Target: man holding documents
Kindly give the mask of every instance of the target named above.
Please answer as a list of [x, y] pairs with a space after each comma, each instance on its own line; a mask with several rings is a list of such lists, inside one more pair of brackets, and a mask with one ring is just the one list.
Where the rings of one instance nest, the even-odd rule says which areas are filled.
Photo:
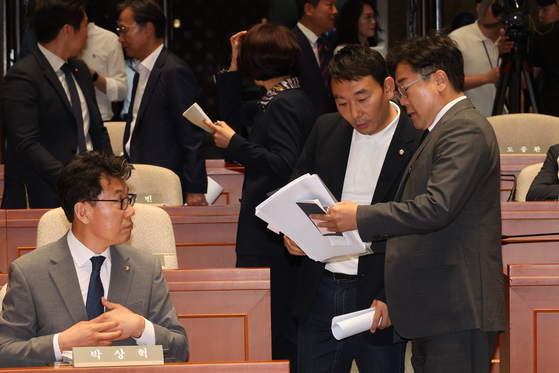
[[135, 67], [136, 73], [134, 79], [131, 102], [123, 140], [125, 154], [131, 163], [149, 164], [167, 168], [175, 172], [180, 178], [185, 201], [190, 205], [201, 205], [208, 204], [204, 197], [207, 187], [205, 163], [204, 132], [182, 117], [182, 113], [198, 100], [199, 94], [195, 77], [186, 63], [167, 49], [164, 45], [166, 19], [159, 5], [154, 0], [127, 0], [119, 7], [122, 11], [118, 19], [119, 40], [129, 57], [135, 57], [140, 60]]
[[[394, 95], [394, 81], [388, 74], [384, 59], [378, 52], [362, 46], [352, 45], [341, 50], [329, 64], [329, 78], [339, 113], [327, 114], [320, 117], [314, 127], [293, 173], [292, 179], [307, 173], [318, 174], [337, 200], [347, 200], [366, 205], [393, 200], [405, 167], [418, 145], [421, 134], [413, 128], [412, 120], [391, 101]], [[299, 372], [349, 372], [354, 358], [360, 372], [404, 372], [405, 344], [393, 344], [393, 334], [384, 296], [384, 254], [386, 241], [371, 244], [373, 254], [325, 264], [304, 257], [299, 277], [295, 314], [299, 321]], [[370, 307], [377, 307], [371, 330], [339, 341], [331, 334], [332, 317]], [[292, 255], [305, 255], [294, 241], [285, 236], [285, 244]]]
[[426, 136], [408, 165], [394, 202], [363, 207], [346, 200], [329, 209], [329, 214], [321, 216], [327, 222], [318, 224], [337, 232], [357, 229], [364, 241], [387, 238], [385, 273], [386, 299], [395, 330], [400, 336], [413, 342], [413, 364], [415, 372], [476, 373], [489, 371], [496, 341], [500, 332], [505, 330], [503, 278], [501, 248], [500, 193], [500, 165], [499, 150], [493, 129], [489, 123], [463, 94], [464, 75], [462, 54], [448, 37], [441, 35], [410, 38], [389, 52], [387, 62], [391, 75], [395, 77], [400, 101], [410, 115], [416, 128], [425, 131]]
[[158, 259], [154, 255], [122, 244], [129, 240], [133, 225], [131, 220], [136, 195], [129, 194], [125, 180], [129, 177], [132, 168], [124, 158], [92, 152], [85, 152], [70, 159], [63, 170], [57, 184], [57, 192], [66, 216], [73, 226], [61, 239], [22, 256], [10, 264], [7, 290], [0, 314], [0, 366], [44, 366], [46, 362], [61, 361], [61, 352], [77, 347], [123, 345], [160, 345], [169, 350], [169, 355], [185, 361], [189, 353], [188, 341], [169, 296], [169, 290]]

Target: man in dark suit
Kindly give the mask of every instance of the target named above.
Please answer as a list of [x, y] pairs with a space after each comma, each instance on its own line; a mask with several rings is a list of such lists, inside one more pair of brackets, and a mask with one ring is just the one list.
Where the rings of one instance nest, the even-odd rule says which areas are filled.
[[129, 57], [138, 57], [130, 107], [123, 142], [125, 154], [131, 163], [149, 164], [168, 168], [177, 174], [180, 178], [185, 200], [189, 205], [200, 205], [207, 204], [204, 195], [207, 188], [207, 181], [205, 165], [204, 131], [195, 126], [183, 117], [182, 113], [198, 100], [199, 94], [195, 77], [186, 63], [167, 49], [164, 45], [166, 19], [159, 5], [152, 0], [127, 0], [120, 6], [121, 12], [118, 23], [119, 39]]
[[[329, 64], [329, 79], [339, 112], [321, 116], [315, 125], [294, 171], [292, 178], [308, 173], [318, 175], [338, 200], [347, 199], [363, 204], [392, 201], [406, 166], [418, 145], [421, 133], [414, 128], [411, 119], [389, 100], [394, 97], [394, 81], [388, 74], [385, 62], [380, 53], [359, 45], [351, 45], [339, 52]], [[299, 372], [349, 372], [354, 358], [360, 372], [404, 372], [405, 343], [393, 344], [393, 328], [389, 327], [389, 319], [384, 292], [384, 265], [386, 241], [377, 241], [370, 246], [374, 254], [326, 264], [314, 261], [305, 256], [302, 261], [299, 279], [295, 313], [299, 322]], [[374, 333], [366, 332], [338, 341], [331, 334], [331, 321], [334, 316], [376, 306], [376, 312], [371, 329]], [[292, 255], [305, 255], [291, 239], [284, 237], [286, 246]]]
[[126, 182], [132, 168], [122, 156], [102, 155], [96, 152], [86, 152], [69, 159], [57, 183], [57, 192], [66, 216], [72, 225], [68, 233], [58, 240], [21, 257], [10, 264], [7, 290], [0, 314], [0, 366], [44, 366], [46, 362], [61, 361], [61, 352], [82, 346], [137, 345], [161, 345], [170, 351], [170, 355], [184, 361], [188, 355], [188, 341], [169, 296], [168, 287], [158, 259], [154, 255], [123, 244], [129, 239], [133, 226], [131, 218], [134, 214], [133, 206], [136, 196], [128, 193]]
[[327, 113], [335, 111], [335, 104], [331, 96], [331, 92], [327, 84], [326, 75], [327, 66], [333, 55], [334, 47], [321, 35], [334, 28], [335, 19], [338, 12], [334, 0], [296, 0], [300, 18], [299, 23], [291, 30], [296, 36], [301, 49], [301, 56], [298, 76], [301, 87], [313, 104], [314, 110], [314, 118]]
[[545, 161], [540, 171], [533, 181], [526, 196], [527, 201], [559, 200], [559, 169], [558, 165], [559, 159], [559, 144], [549, 147]]
[[5, 185], [2, 208], [46, 208], [58, 206], [55, 191], [55, 183], [64, 165], [70, 157], [78, 152], [95, 149], [112, 153], [107, 131], [103, 124], [96, 101], [93, 83], [86, 64], [73, 57], [80, 54], [87, 37], [87, 17], [85, 13], [85, 0], [44, 0], [38, 4], [35, 17], [35, 25], [39, 42], [31, 54], [14, 65], [5, 76], [1, 91], [2, 120], [6, 133]]
[[498, 145], [492, 127], [463, 94], [464, 73], [462, 55], [453, 42], [444, 34], [408, 39], [389, 53], [387, 63], [391, 75], [395, 77], [401, 104], [405, 106], [417, 129], [429, 131], [408, 165], [394, 202], [383, 203], [370, 206], [358, 206], [346, 200], [329, 209], [329, 215], [317, 215], [328, 222], [318, 224], [336, 231], [358, 230], [363, 241], [387, 239], [385, 273], [386, 297], [391, 320], [397, 333], [403, 338], [412, 340], [413, 352], [412, 362], [415, 372], [488, 372], [498, 334], [505, 330], [503, 281], [501, 247], [500, 195], [500, 162]]

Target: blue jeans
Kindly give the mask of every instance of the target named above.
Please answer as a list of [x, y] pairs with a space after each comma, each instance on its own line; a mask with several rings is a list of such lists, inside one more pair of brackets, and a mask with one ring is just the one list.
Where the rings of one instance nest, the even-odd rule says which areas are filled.
[[364, 333], [371, 333], [369, 331], [338, 341], [333, 336], [331, 330], [331, 321], [334, 316], [356, 311], [356, 296], [357, 280], [334, 280], [331, 274], [325, 271], [310, 312], [304, 323], [299, 325], [298, 340], [298, 369], [299, 373], [337, 372], [344, 373], [350, 372], [354, 358], [360, 373], [403, 373], [406, 343], [383, 346], [374, 346], [364, 339]]

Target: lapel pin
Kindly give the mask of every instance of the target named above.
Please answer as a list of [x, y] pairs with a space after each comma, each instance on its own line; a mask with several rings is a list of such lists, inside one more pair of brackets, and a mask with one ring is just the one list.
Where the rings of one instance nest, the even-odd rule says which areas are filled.
[[126, 272], [129, 272], [130, 271], [130, 267], [129, 266], [125, 266], [124, 268]]
[[402, 149], [400, 149], [399, 152], [400, 155], [404, 155], [404, 150]]
[[78, 70], [76, 67], [75, 69], [76, 73]]

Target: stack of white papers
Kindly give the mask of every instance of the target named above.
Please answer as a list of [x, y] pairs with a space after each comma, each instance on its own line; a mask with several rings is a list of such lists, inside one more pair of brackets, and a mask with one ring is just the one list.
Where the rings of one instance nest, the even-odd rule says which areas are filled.
[[336, 200], [317, 175], [305, 174], [283, 187], [262, 203], [256, 207], [256, 215], [278, 231], [280, 231], [290, 238], [306, 253], [308, 257], [316, 261], [327, 262], [344, 260], [351, 256], [368, 254], [372, 252], [363, 243], [357, 231], [344, 232], [342, 236], [323, 235], [296, 202], [319, 200], [322, 206], [327, 207], [335, 204]]

